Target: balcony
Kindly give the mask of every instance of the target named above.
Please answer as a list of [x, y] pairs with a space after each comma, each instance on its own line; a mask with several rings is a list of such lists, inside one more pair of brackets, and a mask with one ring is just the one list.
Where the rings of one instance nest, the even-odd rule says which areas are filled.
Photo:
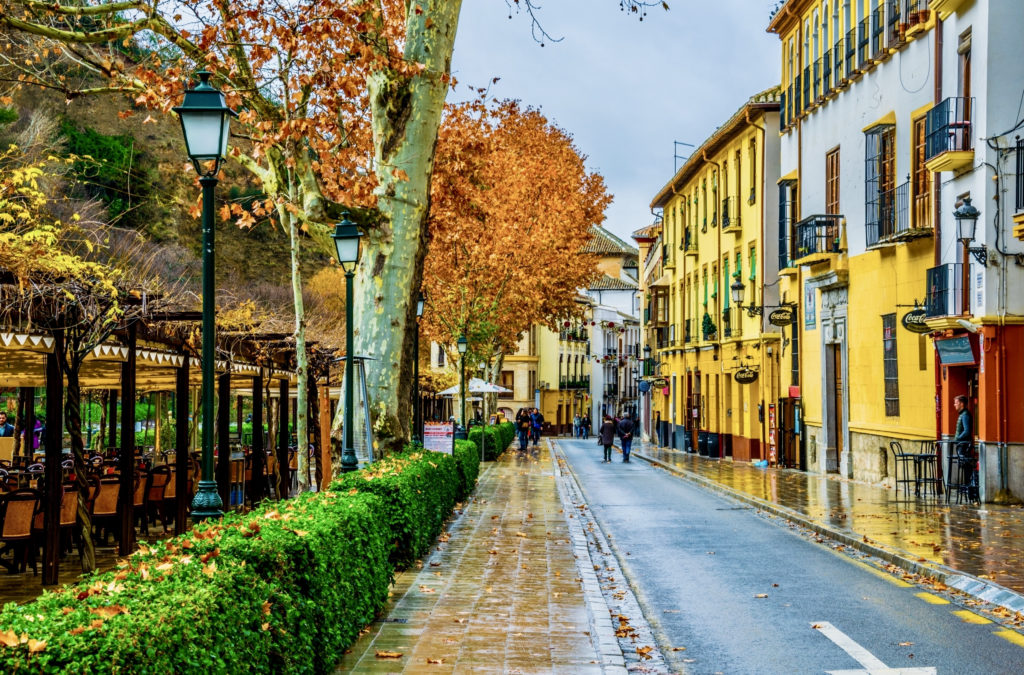
[[684, 344], [692, 343], [691, 323], [691, 319], [686, 319], [684, 322]]
[[866, 245], [870, 247], [932, 236], [930, 218], [916, 219], [913, 223], [910, 218], [909, 201], [910, 181], [880, 194], [877, 199], [870, 201], [866, 204]]
[[908, 0], [907, 7], [907, 23], [906, 38], [910, 39], [915, 35], [925, 30], [930, 17], [929, 0]]
[[741, 333], [738, 319], [734, 321], [736, 314], [734, 308], [725, 308], [722, 313], [721, 326], [722, 338], [725, 339], [733, 337], [739, 338]]
[[723, 232], [730, 233], [738, 233], [742, 232], [739, 208], [739, 201], [738, 197], [728, 197], [722, 200], [722, 220]]
[[879, 62], [888, 56], [885, 43], [885, 36], [884, 7], [877, 7], [871, 13], [871, 54], [872, 60]]
[[684, 239], [683, 243], [684, 255], [691, 256], [697, 256], [698, 254], [697, 239], [692, 229], [688, 227], [684, 232]]
[[605, 385], [604, 394], [605, 398], [618, 398], [618, 386], [617, 382], [615, 383], [610, 383]]
[[795, 225], [795, 239], [792, 265], [801, 266], [830, 262], [842, 252], [841, 248], [843, 239], [843, 216], [830, 214], [826, 215], [819, 214], [811, 216], [802, 220]]
[[974, 104], [974, 98], [956, 97], [949, 97], [927, 112], [926, 123], [925, 164], [931, 172], [952, 171], [969, 168], [974, 163], [974, 153], [972, 115]]
[[887, 4], [887, 24], [886, 37], [887, 47], [891, 52], [895, 51], [906, 42], [906, 32], [908, 25], [906, 18], [901, 14], [902, 6], [906, 0], [888, 0]]
[[827, 49], [820, 60], [822, 77], [822, 89], [819, 97], [824, 98], [831, 94], [833, 90], [832, 67], [832, 51]]
[[847, 47], [845, 38], [840, 38], [833, 47], [832, 56], [833, 89], [842, 89], [845, 85], [848, 74], [845, 69], [847, 61], [846, 60]]
[[857, 42], [858, 48], [858, 69], [863, 72], [869, 68], [871, 64], [870, 51], [871, 47], [870, 24], [870, 19], [866, 17], [858, 23], [858, 38]]
[[960, 316], [962, 312], [962, 265], [958, 263], [951, 263], [928, 269], [926, 273], [926, 283], [925, 310], [927, 318], [950, 317]]
[[820, 103], [823, 98], [822, 75], [822, 59], [819, 59], [812, 64], [813, 84], [812, 95], [816, 103]]
[[786, 91], [782, 91], [780, 95], [780, 128], [784, 130], [787, 128], [787, 95]]

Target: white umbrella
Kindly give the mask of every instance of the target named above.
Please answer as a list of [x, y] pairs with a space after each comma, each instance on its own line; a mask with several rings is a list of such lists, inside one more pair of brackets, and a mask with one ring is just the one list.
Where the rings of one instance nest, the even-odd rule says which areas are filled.
[[[467, 385], [467, 392], [471, 394], [494, 393], [511, 393], [511, 390], [507, 389], [495, 384], [487, 382], [480, 378], [471, 378]], [[438, 395], [447, 396], [454, 396], [460, 394], [460, 386], [456, 385], [438, 393]]]

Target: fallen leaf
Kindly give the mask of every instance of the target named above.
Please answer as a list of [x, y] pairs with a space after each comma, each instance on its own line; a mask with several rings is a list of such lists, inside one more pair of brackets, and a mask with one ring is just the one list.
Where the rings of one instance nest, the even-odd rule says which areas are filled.
[[46, 647], [47, 643], [45, 640], [28, 639], [28, 648], [30, 653], [38, 653], [43, 651]]
[[261, 624], [261, 629], [264, 631], [268, 631], [271, 625], [267, 622], [265, 622]]
[[646, 646], [644, 647], [637, 647], [636, 652], [642, 660], [648, 660], [651, 658], [648, 653], [654, 649], [650, 646]]
[[123, 613], [128, 614], [128, 609], [119, 605], [110, 605], [112, 606], [107, 606], [89, 609], [89, 612], [106, 619]]
[[444, 662], [444, 658], [427, 658], [426, 661], [429, 664], [443, 664]]
[[376, 658], [385, 659], [397, 659], [402, 657], [404, 653], [398, 652], [376, 650], [375, 653]]
[[421, 585], [420, 584], [419, 589], [419, 590], [424, 593], [434, 593], [435, 591], [434, 589], [427, 586]]
[[681, 647], [673, 647], [672, 646], [671, 651], [677, 652], [675, 651], [685, 651], [687, 647], [683, 647], [679, 646]]
[[897, 644], [899, 645], [897, 646], [911, 646], [915, 643], [911, 642], [901, 642]]
[[759, 594], [755, 594], [754, 597], [760, 599], [767, 598], [768, 596], [767, 594], [763, 593]]

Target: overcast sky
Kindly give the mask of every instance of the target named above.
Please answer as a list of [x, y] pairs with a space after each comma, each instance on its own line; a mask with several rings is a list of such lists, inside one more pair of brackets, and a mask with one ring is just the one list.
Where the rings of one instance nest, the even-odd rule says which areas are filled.
[[[496, 98], [512, 98], [542, 109], [549, 119], [573, 134], [580, 151], [587, 156], [589, 168], [602, 174], [615, 198], [604, 225], [623, 238], [652, 221], [649, 202], [674, 173], [673, 140], [699, 145], [751, 95], [779, 83], [780, 57], [779, 37], [765, 32], [774, 0], [669, 0], [670, 11], [652, 7], [643, 21], [619, 11], [619, 0], [539, 0], [543, 28], [562, 41], [541, 46], [532, 39], [527, 14], [510, 11], [504, 0], [464, 0], [457, 36], [452, 69], [459, 84], [450, 99], [466, 98], [468, 86], [486, 86], [494, 76], [502, 79], [490, 91]], [[680, 154], [689, 154], [689, 148], [680, 147]]]

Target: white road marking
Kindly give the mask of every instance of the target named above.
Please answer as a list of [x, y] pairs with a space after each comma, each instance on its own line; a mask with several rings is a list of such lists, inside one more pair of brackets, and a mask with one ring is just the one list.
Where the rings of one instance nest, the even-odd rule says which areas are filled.
[[933, 667], [891, 668], [886, 665], [862, 646], [830, 623], [824, 621], [812, 622], [812, 627], [823, 634], [855, 660], [865, 669], [861, 670], [848, 670], [826, 671], [830, 675], [936, 675], [937, 669]]

